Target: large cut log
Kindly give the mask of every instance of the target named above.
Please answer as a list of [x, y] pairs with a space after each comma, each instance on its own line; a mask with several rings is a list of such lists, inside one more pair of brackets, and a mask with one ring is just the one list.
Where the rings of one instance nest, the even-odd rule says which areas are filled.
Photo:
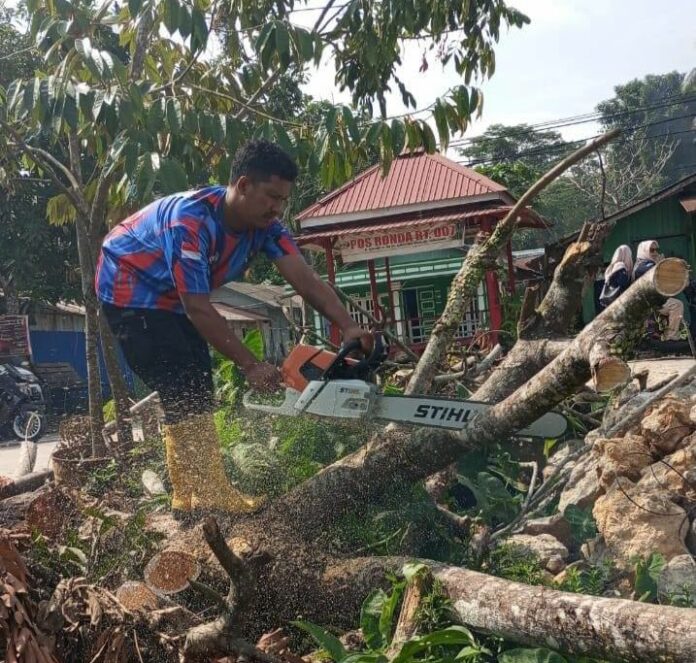
[[693, 663], [696, 658], [696, 610], [648, 604], [629, 600], [605, 598], [557, 591], [545, 587], [521, 584], [455, 567], [433, 569], [434, 575], [451, 601], [455, 612], [464, 624], [521, 643], [536, 646], [544, 645], [567, 653], [627, 662], [666, 661], [673, 663]]
[[666, 259], [630, 287], [619, 299], [606, 309], [573, 340], [559, 356], [519, 389], [476, 419], [459, 435], [438, 431], [420, 431], [414, 435], [404, 429], [388, 428], [363, 448], [328, 467], [269, 507], [270, 512], [297, 525], [305, 535], [313, 537], [329, 523], [351, 510], [355, 510], [396, 486], [420, 480], [446, 467], [468, 449], [489, 444], [527, 426], [584, 385], [591, 377], [590, 352], [597, 343], [605, 339], [609, 330], [643, 324], [653, 306], [661, 306], [666, 297], [677, 295], [686, 285], [688, 274], [687, 266], [679, 259]]
[[[433, 577], [450, 601], [456, 614], [463, 624], [484, 632], [493, 633], [522, 644], [549, 647], [569, 654], [590, 656], [598, 659], [640, 663], [662, 661], [673, 663], [694, 663], [696, 648], [696, 609], [677, 608], [634, 601], [577, 594], [515, 582], [462, 568], [426, 561]], [[336, 561], [326, 569], [324, 576], [326, 589], [337, 594], [343, 589], [344, 602], [354, 596], [366, 596], [386, 574], [399, 572], [406, 560], [395, 557], [375, 557]], [[344, 591], [350, 585], [351, 592]]]

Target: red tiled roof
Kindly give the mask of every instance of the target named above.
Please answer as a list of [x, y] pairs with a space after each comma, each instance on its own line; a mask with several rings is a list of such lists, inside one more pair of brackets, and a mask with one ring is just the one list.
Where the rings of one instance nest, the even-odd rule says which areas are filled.
[[[362, 234], [368, 232], [379, 232], [389, 230], [410, 229], [442, 222], [456, 223], [466, 221], [470, 219], [476, 221], [480, 219], [489, 218], [496, 220], [502, 219], [510, 210], [511, 206], [503, 206], [494, 208], [482, 209], [465, 212], [432, 213], [424, 217], [387, 223], [365, 225], [339, 229], [327, 230], [296, 235], [295, 240], [301, 245], [310, 243], [315, 240], [328, 238], [332, 239], [342, 236], [354, 234]], [[547, 227], [547, 222], [535, 212], [528, 208], [524, 208], [520, 213], [522, 220], [518, 227]]]
[[301, 212], [297, 217], [300, 222], [321, 217], [369, 211], [450, 200], [454, 201], [469, 197], [506, 192], [506, 188], [490, 179], [439, 154], [429, 154], [421, 152], [403, 153], [394, 160], [386, 177], [382, 177], [381, 164], [375, 165]]

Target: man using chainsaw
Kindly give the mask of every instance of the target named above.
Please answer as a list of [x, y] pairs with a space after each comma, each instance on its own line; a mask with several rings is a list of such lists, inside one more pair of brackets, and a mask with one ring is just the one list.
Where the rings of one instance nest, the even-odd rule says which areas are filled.
[[96, 290], [104, 314], [131, 367], [150, 389], [158, 391], [165, 414], [164, 435], [168, 469], [173, 487], [172, 510], [186, 513], [200, 509], [240, 512], [257, 509], [259, 500], [240, 493], [227, 482], [213, 419], [213, 390], [208, 343], [234, 362], [242, 370], [253, 389], [268, 393], [280, 387], [281, 375], [276, 366], [257, 360], [236, 337], [210, 302], [210, 291], [242, 276], [255, 256], [262, 253], [272, 260], [281, 274], [304, 300], [341, 329], [344, 342], [359, 339], [366, 353], [372, 348], [372, 335], [356, 325], [332, 289], [306, 264], [289, 232], [280, 221], [298, 171], [291, 157], [276, 145], [259, 139], [248, 143], [235, 154], [228, 186], [212, 186], [163, 197], [121, 222], [104, 239], [97, 267]]

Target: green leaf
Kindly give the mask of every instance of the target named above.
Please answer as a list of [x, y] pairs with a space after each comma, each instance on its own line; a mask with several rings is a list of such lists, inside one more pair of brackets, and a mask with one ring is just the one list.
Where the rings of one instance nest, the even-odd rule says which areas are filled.
[[92, 109], [92, 116], [95, 121], [99, 120], [104, 104], [105, 106], [105, 91], [99, 88], [95, 93], [93, 106]]
[[396, 155], [400, 154], [404, 149], [406, 138], [406, 134], [404, 125], [402, 121], [395, 119], [393, 119], [391, 123], [391, 140], [393, 152]]
[[257, 38], [254, 43], [254, 48], [257, 53], [260, 57], [266, 46], [270, 39], [272, 42], [272, 35], [275, 29], [275, 25], [272, 21], [265, 24], [261, 30]]
[[637, 595], [641, 597], [640, 600], [655, 600], [657, 597], [657, 581], [661, 572], [666, 564], [666, 560], [660, 553], [654, 552], [645, 560], [641, 558], [635, 559], [635, 571], [634, 590]]
[[483, 109], [483, 96], [481, 92], [476, 88], [471, 88], [470, 97], [470, 104], [469, 102], [470, 114], [476, 111], [477, 117], [481, 117]]
[[61, 226], [75, 221], [76, 215], [76, 210], [72, 203], [66, 194], [59, 194], [47, 200], [46, 209], [46, 217], [51, 225]]
[[176, 160], [168, 157], [161, 160], [158, 177], [162, 191], [165, 195], [175, 193], [188, 189], [188, 178], [184, 169], [180, 163]]
[[7, 91], [7, 100], [8, 110], [17, 114], [17, 106], [24, 91], [20, 80], [16, 80], [9, 84]]
[[547, 438], [544, 442], [543, 452], [544, 456], [548, 461], [554, 448], [558, 442], [558, 438]]
[[289, 66], [290, 60], [290, 45], [288, 27], [284, 22], [278, 22], [275, 34], [275, 46], [282, 68], [285, 69]]
[[384, 606], [388, 598], [386, 593], [380, 589], [372, 591], [364, 601], [361, 608], [360, 621], [360, 627], [367, 646], [371, 649], [375, 650], [380, 648], [385, 644], [380, 627], [380, 617]]
[[268, 25], [268, 32], [265, 39], [260, 47], [260, 58], [263, 69], [269, 69], [275, 49], [275, 37], [278, 23], [274, 21]]
[[299, 621], [292, 621], [291, 624], [307, 632], [328, 654], [336, 663], [341, 663], [346, 656], [346, 651], [342, 644], [337, 638], [320, 627], [309, 622]]
[[436, 151], [437, 147], [437, 142], [434, 134], [429, 124], [425, 121], [421, 121], [420, 125], [421, 129], [423, 145], [427, 153], [432, 153]]
[[69, 94], [66, 94], [63, 109], [63, 119], [71, 129], [76, 129], [78, 124], [78, 114], [77, 105], [74, 97]]
[[374, 147], [378, 139], [382, 126], [381, 122], [378, 121], [373, 123], [368, 127], [367, 131], [363, 140], [366, 146], [370, 147]]
[[130, 15], [133, 19], [137, 15], [140, 10], [142, 6], [143, 0], [128, 0], [128, 6]]
[[543, 648], [534, 649], [521, 648], [509, 650], [500, 655], [498, 659], [499, 663], [567, 663], [567, 660], [559, 654], [550, 650]]
[[264, 359], [265, 353], [263, 335], [259, 329], [253, 329], [244, 336], [243, 341], [244, 346], [260, 361]]
[[323, 52], [324, 44], [323, 38], [318, 33], [314, 33], [314, 62], [315, 66], [319, 66]]
[[314, 43], [312, 35], [309, 31], [299, 27], [295, 27], [295, 32], [298, 54], [298, 58], [302, 62], [309, 61], [313, 58], [314, 52]]
[[31, 115], [39, 98], [41, 81], [39, 78], [35, 78], [27, 83], [24, 89], [23, 106], [26, 112]]
[[166, 28], [170, 34], [174, 34], [179, 28], [180, 19], [179, 4], [177, 0], [165, 0], [164, 9], [163, 21]]
[[449, 130], [446, 111], [440, 99], [438, 98], [435, 103], [433, 114], [437, 129], [439, 138], [439, 147], [441, 151], [445, 151], [449, 142]]
[[182, 129], [182, 124], [183, 122], [181, 104], [179, 100], [171, 98], [167, 100], [166, 113], [170, 132], [177, 135]]
[[348, 654], [342, 661], [342, 663], [387, 663], [388, 659], [385, 655], [378, 652], [372, 652], [368, 653], [364, 652]]
[[569, 504], [564, 511], [563, 516], [570, 526], [572, 535], [576, 543], [581, 544], [590, 539], [595, 538], [598, 532], [591, 508], [583, 509], [574, 504]]
[[466, 627], [456, 625], [424, 635], [419, 638], [420, 642], [425, 645], [430, 647], [451, 645], [470, 645], [476, 642], [473, 635]]
[[379, 627], [383, 642], [386, 643], [390, 642], [392, 637], [392, 630], [395, 614], [406, 583], [402, 582], [395, 585], [391, 594], [383, 605], [379, 619]]
[[209, 32], [204, 13], [198, 9], [193, 9], [192, 14], [192, 25], [191, 48], [193, 52], [200, 50], [204, 50], [208, 41]]
[[335, 131], [337, 115], [337, 107], [331, 107], [327, 112], [324, 119], [324, 125], [326, 129], [327, 134], [331, 134]]
[[277, 143], [287, 152], [292, 155], [295, 151], [295, 148], [290, 137], [284, 127], [279, 123], [273, 123], [273, 127], [275, 134]]
[[454, 91], [453, 95], [459, 115], [468, 118], [470, 115], [470, 108], [469, 93], [467, 87], [461, 86]]
[[360, 139], [360, 131], [356, 120], [350, 108], [344, 105], [341, 110], [343, 121], [348, 130], [351, 140], [357, 144]]

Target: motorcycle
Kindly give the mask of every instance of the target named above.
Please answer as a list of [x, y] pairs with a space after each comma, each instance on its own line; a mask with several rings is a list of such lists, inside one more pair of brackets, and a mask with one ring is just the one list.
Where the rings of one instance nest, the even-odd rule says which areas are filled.
[[45, 417], [46, 405], [41, 386], [38, 379], [33, 372], [23, 367], [7, 363], [0, 365], [0, 431], [10, 431], [17, 439], [35, 441], [39, 439], [45, 430]]

